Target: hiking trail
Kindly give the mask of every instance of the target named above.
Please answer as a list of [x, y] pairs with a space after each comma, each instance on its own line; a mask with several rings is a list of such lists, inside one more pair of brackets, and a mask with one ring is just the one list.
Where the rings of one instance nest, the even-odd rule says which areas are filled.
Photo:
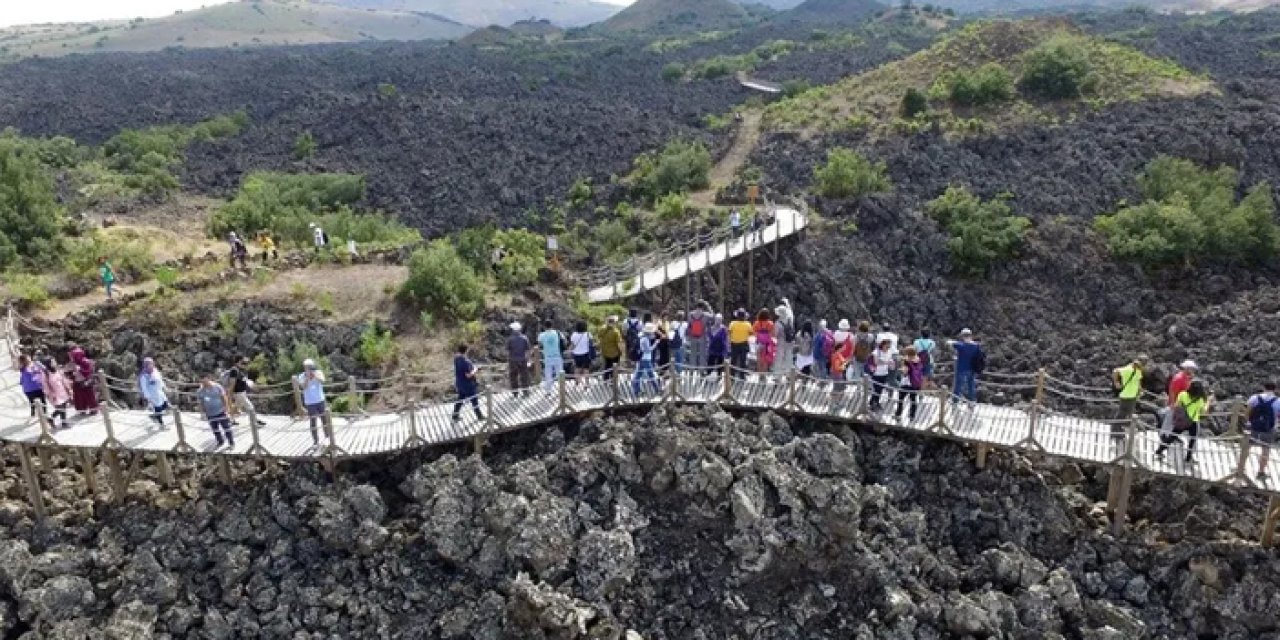
[[745, 165], [748, 158], [758, 142], [761, 134], [762, 110], [747, 110], [742, 112], [743, 118], [737, 127], [733, 144], [728, 151], [712, 169], [709, 176], [709, 184], [708, 188], [690, 194], [690, 204], [700, 208], [707, 208], [715, 206], [715, 197], [719, 189], [731, 184], [738, 171]]

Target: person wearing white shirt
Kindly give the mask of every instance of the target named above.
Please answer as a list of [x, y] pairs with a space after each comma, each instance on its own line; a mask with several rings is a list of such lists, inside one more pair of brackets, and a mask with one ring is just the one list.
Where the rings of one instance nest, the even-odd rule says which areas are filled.
[[882, 323], [881, 330], [876, 337], [876, 341], [877, 345], [885, 341], [890, 342], [890, 351], [895, 357], [899, 352], [899, 338], [897, 334], [892, 331], [889, 323]]
[[587, 322], [579, 321], [575, 324], [574, 330], [569, 339], [576, 377], [579, 382], [583, 381], [583, 377], [591, 373], [592, 361], [592, 337], [588, 330]]
[[881, 396], [890, 382], [890, 379], [896, 368], [897, 357], [891, 350], [891, 342], [886, 339], [880, 341], [877, 349], [873, 352], [870, 363], [872, 371], [872, 393], [869, 407], [871, 411], [879, 411], [881, 407]]
[[687, 331], [688, 325], [684, 311], [677, 312], [675, 321], [669, 323], [670, 331], [670, 343], [675, 371], [679, 374], [683, 369], [687, 355], [687, 339], [688, 341]]

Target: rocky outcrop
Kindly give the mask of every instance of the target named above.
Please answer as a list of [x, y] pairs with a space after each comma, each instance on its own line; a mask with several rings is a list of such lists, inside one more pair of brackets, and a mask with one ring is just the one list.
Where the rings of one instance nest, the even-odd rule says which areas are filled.
[[[71, 518], [73, 505], [55, 491], [52, 526], [36, 527], [22, 506], [0, 534], [0, 627], [16, 637], [84, 638], [96, 629], [110, 638], [389, 637], [586, 639], [763, 638], [1000, 638], [1271, 637], [1279, 632], [1280, 562], [1274, 554], [1216, 532], [1186, 526], [1191, 516], [1156, 518], [1117, 540], [1091, 515], [1093, 499], [1013, 457], [995, 456], [983, 472], [956, 446], [789, 421], [771, 414], [735, 417], [713, 407], [656, 410], [645, 416], [590, 419], [496, 442], [485, 459], [457, 451], [349, 470], [331, 484], [307, 466], [234, 487], [186, 487], [196, 497], [165, 510], [140, 501]], [[1224, 524], [1220, 498], [1198, 492], [1195, 519]], [[17, 495], [13, 480], [1, 480], [6, 497]], [[1161, 501], [1158, 487], [1136, 503]]]

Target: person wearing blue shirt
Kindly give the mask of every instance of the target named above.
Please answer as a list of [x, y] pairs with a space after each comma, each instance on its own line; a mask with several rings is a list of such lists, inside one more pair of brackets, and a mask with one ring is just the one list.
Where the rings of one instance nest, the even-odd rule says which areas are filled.
[[459, 399], [454, 403], [452, 418], [455, 422], [461, 421], [461, 413], [465, 402], [470, 401], [477, 419], [482, 421], [484, 417], [479, 405], [479, 386], [477, 376], [477, 366], [467, 357], [468, 349], [467, 344], [459, 344], [454, 360], [455, 388]]
[[955, 377], [953, 385], [953, 402], [961, 398], [968, 400], [971, 404], [976, 402], [977, 377], [981, 368], [978, 364], [982, 358], [982, 352], [980, 344], [974, 341], [972, 331], [966, 328], [961, 331], [959, 341], [947, 341], [955, 352], [956, 359], [955, 368]]
[[1280, 398], [1276, 398], [1276, 384], [1269, 382], [1264, 385], [1262, 393], [1254, 395], [1248, 399], [1249, 415], [1249, 427], [1254, 445], [1261, 448], [1261, 455], [1259, 463], [1258, 479], [1263, 480], [1267, 479], [1271, 450], [1276, 438], [1276, 425], [1280, 420]]
[[936, 343], [931, 337], [931, 332], [927, 329], [922, 329], [918, 338], [913, 343], [920, 359], [923, 363], [923, 374], [926, 382], [931, 380], [933, 376], [936, 354]]
[[661, 385], [657, 378], [654, 367], [655, 354], [659, 342], [656, 336], [657, 328], [655, 324], [649, 323], [644, 326], [640, 342], [640, 358], [632, 380], [632, 391], [636, 398], [640, 396], [642, 380], [649, 380], [655, 393], [661, 393]]
[[557, 379], [564, 371], [564, 364], [561, 346], [562, 337], [559, 331], [554, 328], [554, 323], [550, 320], [546, 320], [543, 325], [544, 329], [538, 336], [538, 342], [543, 358], [543, 388], [547, 393], [551, 392]]

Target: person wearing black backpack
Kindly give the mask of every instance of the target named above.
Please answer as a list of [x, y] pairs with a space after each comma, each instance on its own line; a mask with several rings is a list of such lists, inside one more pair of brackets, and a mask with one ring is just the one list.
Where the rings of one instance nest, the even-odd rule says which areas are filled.
[[633, 365], [639, 362], [641, 358], [640, 345], [640, 337], [643, 326], [637, 310], [631, 309], [629, 312], [628, 317], [623, 324], [623, 336], [626, 349], [627, 358]]
[[1267, 470], [1269, 463], [1270, 451], [1275, 441], [1277, 417], [1280, 413], [1280, 401], [1275, 394], [1276, 384], [1269, 382], [1263, 385], [1264, 391], [1249, 398], [1248, 402], [1249, 412], [1249, 426], [1252, 442], [1262, 450], [1257, 478], [1262, 481], [1268, 477]]

